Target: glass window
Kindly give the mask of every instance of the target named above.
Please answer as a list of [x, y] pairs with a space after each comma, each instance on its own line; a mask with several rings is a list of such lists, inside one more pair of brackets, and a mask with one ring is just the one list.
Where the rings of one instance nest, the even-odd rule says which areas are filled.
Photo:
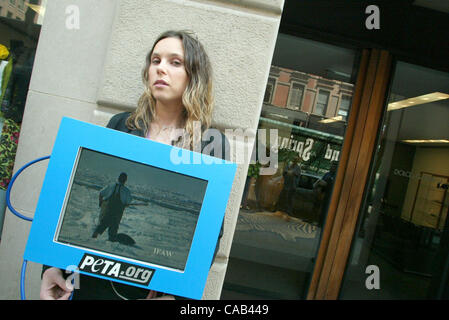
[[19, 0], [18, 3], [18, 8], [23, 11], [25, 7], [25, 1], [23, 0]]
[[292, 85], [290, 89], [289, 98], [289, 106], [290, 108], [295, 110], [299, 110], [302, 104], [304, 89], [304, 85], [300, 84], [296, 82], [292, 82]]
[[347, 95], [342, 95], [340, 103], [340, 107], [339, 107], [337, 116], [341, 116], [342, 118], [342, 120], [346, 120], [347, 118], [350, 105], [351, 101], [351, 97]]
[[[314, 116], [313, 112], [319, 85], [329, 88], [328, 93], [337, 96], [342, 89], [352, 92], [354, 81], [351, 77], [357, 56], [355, 51], [279, 33], [269, 76], [275, 85], [268, 90], [272, 95], [271, 103], [265, 98], [259, 123], [259, 129], [273, 130], [277, 131], [278, 169], [273, 175], [262, 174], [260, 162], [251, 163], [249, 169], [235, 232], [221, 299], [302, 299], [306, 297], [326, 215], [344, 137], [345, 121], [318, 122], [324, 118]], [[264, 145], [271, 150], [269, 142], [257, 141], [258, 145]]]
[[46, 0], [30, 0], [25, 7], [23, 0], [16, 1], [10, 0], [6, 10], [1, 10], [0, 15], [0, 86], [1, 90], [0, 101], [0, 175], [0, 237], [3, 224], [4, 213], [6, 206], [6, 191], [12, 174], [21, 124], [34, 62], [34, 58], [41, 27], [36, 21], [41, 20], [44, 11]]
[[315, 108], [315, 114], [321, 115], [325, 115], [327, 108], [330, 93], [328, 91], [324, 90], [319, 90], [317, 98], [317, 102]]
[[387, 108], [375, 155], [372, 160], [370, 180], [360, 214], [340, 295], [341, 299], [448, 299], [449, 227], [448, 216], [449, 195], [448, 191], [449, 173], [449, 74], [442, 72], [405, 63], [399, 62], [396, 66]]
[[271, 103], [273, 91], [274, 90], [275, 82], [276, 80], [273, 78], [269, 78], [268, 81], [264, 97], [264, 103]]

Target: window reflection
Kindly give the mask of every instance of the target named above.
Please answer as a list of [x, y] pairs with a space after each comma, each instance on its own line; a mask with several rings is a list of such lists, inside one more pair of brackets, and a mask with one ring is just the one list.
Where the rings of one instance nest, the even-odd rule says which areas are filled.
[[3, 224], [4, 213], [6, 206], [6, 191], [11, 179], [23, 115], [26, 102], [37, 45], [47, 0], [32, 0], [28, 1], [20, 0], [5, 0], [0, 3], [0, 86], [1, 90], [0, 101], [0, 224], [0, 237]]
[[[31, 0], [27, 1], [23, 0], [4, 0], [0, 2], [0, 17], [4, 17], [13, 20], [23, 21], [27, 21], [27, 23], [37, 24], [41, 25], [45, 11], [47, 0]], [[13, 26], [21, 26], [19, 25], [15, 25], [13, 22], [9, 21]], [[2, 23], [9, 22], [4, 20], [3, 20]]]
[[[341, 114], [348, 115], [354, 86], [350, 76], [356, 55], [352, 51], [286, 35], [279, 34], [273, 61], [268, 80], [258, 129], [278, 130], [277, 146], [278, 168], [274, 175], [260, 175], [261, 164], [257, 162], [250, 165], [246, 182], [222, 295], [222, 299], [305, 299], [324, 223], [337, 169], [346, 126], [346, 117], [335, 118]], [[265, 147], [272, 153], [272, 147], [267, 140]], [[339, 69], [331, 72], [331, 67]], [[257, 143], [264, 143], [256, 138]]]

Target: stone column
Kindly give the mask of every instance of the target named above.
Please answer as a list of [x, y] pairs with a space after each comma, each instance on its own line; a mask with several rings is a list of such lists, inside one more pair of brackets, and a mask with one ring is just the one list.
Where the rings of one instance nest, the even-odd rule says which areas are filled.
[[[223, 130], [228, 129], [228, 137], [234, 149], [239, 145], [252, 150], [253, 139], [234, 138], [242, 132], [256, 132], [284, 1], [280, 0], [233, 0], [229, 1], [183, 0], [76, 0], [48, 1], [37, 51], [22, 127], [14, 170], [16, 171], [26, 163], [39, 157], [50, 155], [61, 118], [65, 116], [104, 126], [113, 114], [134, 108], [142, 91], [141, 72], [146, 54], [159, 34], [170, 29], [187, 29], [196, 33], [211, 58], [214, 74], [216, 108], [213, 115], [213, 126]], [[0, 249], [0, 299], [19, 299], [20, 268], [29, 230], [30, 223], [15, 217], [7, 209]], [[248, 166], [247, 160], [239, 165], [227, 209], [223, 236], [218, 255], [212, 267], [204, 293], [203, 299], [219, 299], [224, 278]], [[11, 200], [17, 210], [32, 217], [37, 204], [47, 164], [43, 162], [27, 168], [14, 185]], [[29, 263], [26, 283], [27, 299], [39, 299], [41, 265]]]

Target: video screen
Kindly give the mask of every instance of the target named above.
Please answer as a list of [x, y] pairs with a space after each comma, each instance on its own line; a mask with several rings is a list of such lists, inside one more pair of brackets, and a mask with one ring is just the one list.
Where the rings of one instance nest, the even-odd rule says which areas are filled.
[[61, 243], [93, 250], [181, 271], [185, 269], [186, 264], [207, 186], [207, 181], [197, 178], [102, 153], [84, 148], [80, 148], [59, 220], [55, 241]]

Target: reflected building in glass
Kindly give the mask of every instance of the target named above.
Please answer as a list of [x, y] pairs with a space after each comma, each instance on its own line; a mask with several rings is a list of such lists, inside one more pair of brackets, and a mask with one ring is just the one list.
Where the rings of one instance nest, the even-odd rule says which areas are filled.
[[[259, 129], [278, 130], [277, 148], [278, 164], [277, 172], [272, 175], [259, 175], [260, 164], [256, 162], [250, 165], [231, 251], [229, 268], [225, 282], [223, 297], [240, 296], [244, 298], [292, 299], [305, 298], [321, 238], [342, 148], [354, 88], [353, 66], [357, 64], [358, 55], [356, 51], [283, 34], [279, 34], [259, 120]], [[297, 55], [289, 58], [283, 57], [287, 50], [293, 50]], [[245, 269], [256, 269], [257, 273], [243, 275]], [[266, 150], [273, 150], [272, 146], [267, 143]]]

